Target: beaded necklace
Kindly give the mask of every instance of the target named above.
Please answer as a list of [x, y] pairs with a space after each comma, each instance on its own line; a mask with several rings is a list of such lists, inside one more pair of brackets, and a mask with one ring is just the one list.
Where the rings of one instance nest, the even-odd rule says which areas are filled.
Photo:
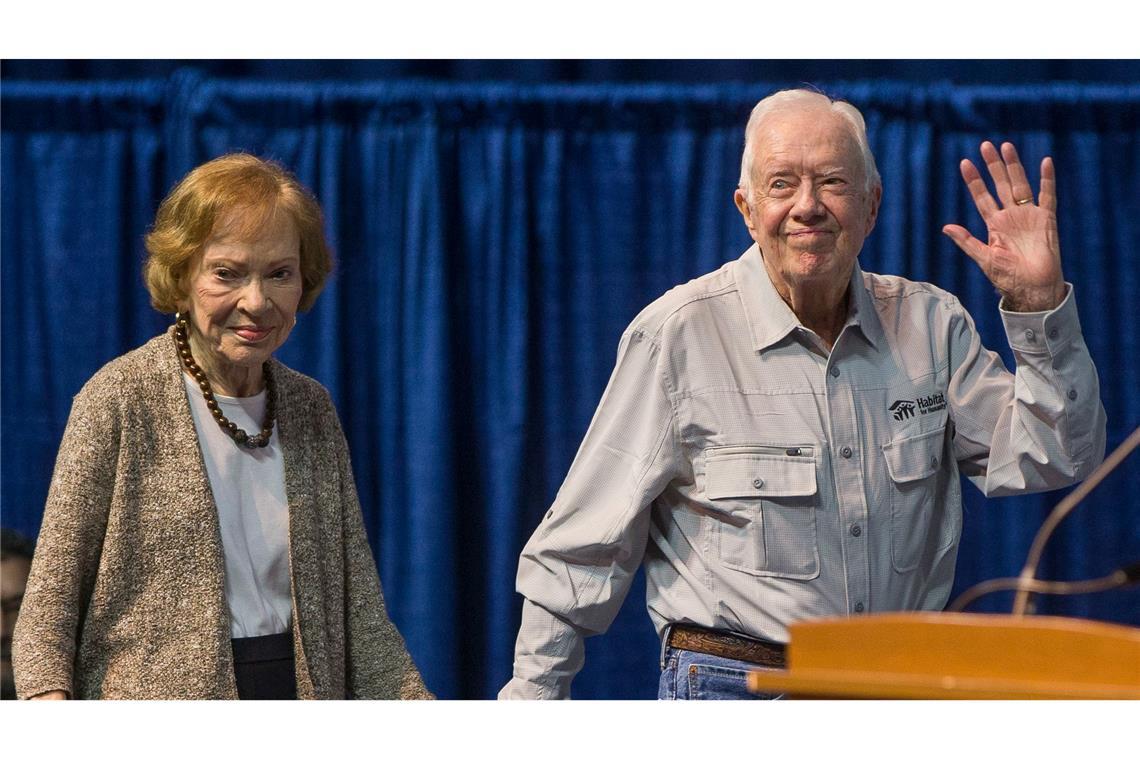
[[209, 381], [205, 373], [194, 360], [190, 348], [188, 337], [189, 322], [185, 316], [177, 313], [174, 337], [183, 365], [198, 384], [205, 398], [207, 406], [215, 420], [226, 434], [230, 436], [238, 445], [251, 449], [265, 447], [269, 444], [275, 420], [275, 384], [268, 361], [262, 364], [267, 396], [264, 420], [259, 434], [251, 436], [226, 417], [215, 398]]

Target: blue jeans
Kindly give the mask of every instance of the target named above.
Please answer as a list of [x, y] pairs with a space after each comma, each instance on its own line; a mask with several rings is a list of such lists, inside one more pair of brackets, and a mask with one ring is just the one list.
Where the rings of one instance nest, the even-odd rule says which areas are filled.
[[747, 673], [754, 670], [767, 668], [750, 663], [712, 655], [665, 647], [662, 672], [660, 677], [658, 699], [663, 700], [728, 700], [751, 699], [769, 700], [782, 698], [783, 694], [758, 694], [750, 692], [747, 687]]

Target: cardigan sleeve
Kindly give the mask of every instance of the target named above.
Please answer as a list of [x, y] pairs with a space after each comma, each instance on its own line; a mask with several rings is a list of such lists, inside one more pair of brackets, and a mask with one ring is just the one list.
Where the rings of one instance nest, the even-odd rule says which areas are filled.
[[345, 563], [346, 604], [345, 608], [346, 664], [346, 689], [351, 699], [434, 699], [434, 695], [428, 690], [408, 651], [401, 635], [388, 616], [376, 567], [367, 538], [355, 485], [346, 440], [338, 425], [337, 433], [340, 476]]
[[118, 381], [104, 371], [92, 378], [76, 396], [60, 446], [26, 590], [14, 634], [12, 656], [18, 695], [25, 698], [60, 689], [75, 696], [74, 665], [80, 626], [90, 598], [101, 555], [118, 464], [121, 425], [118, 416]]

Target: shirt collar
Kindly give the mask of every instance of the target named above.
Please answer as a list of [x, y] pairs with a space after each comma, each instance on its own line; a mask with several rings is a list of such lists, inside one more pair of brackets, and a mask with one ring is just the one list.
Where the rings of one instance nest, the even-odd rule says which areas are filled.
[[[799, 319], [779, 295], [771, 281], [764, 264], [758, 245], [753, 244], [735, 264], [735, 276], [740, 289], [740, 295], [752, 338], [754, 350], [761, 351], [780, 341], [801, 326]], [[856, 260], [849, 283], [849, 291], [854, 296], [849, 300], [847, 324], [855, 325], [864, 337], [878, 349], [883, 332], [873, 300], [866, 287], [861, 269]]]

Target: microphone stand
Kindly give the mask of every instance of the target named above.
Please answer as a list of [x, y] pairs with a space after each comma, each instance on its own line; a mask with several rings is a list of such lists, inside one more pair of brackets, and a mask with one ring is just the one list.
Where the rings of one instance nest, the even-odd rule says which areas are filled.
[[1056, 505], [1039, 530], [1032, 544], [1025, 564], [1018, 578], [1017, 591], [1013, 604], [1012, 615], [1020, 617], [1025, 615], [1036, 578], [1036, 572], [1046, 543], [1061, 521], [1113, 470], [1140, 444], [1140, 426], [1095, 469], [1091, 475]]

